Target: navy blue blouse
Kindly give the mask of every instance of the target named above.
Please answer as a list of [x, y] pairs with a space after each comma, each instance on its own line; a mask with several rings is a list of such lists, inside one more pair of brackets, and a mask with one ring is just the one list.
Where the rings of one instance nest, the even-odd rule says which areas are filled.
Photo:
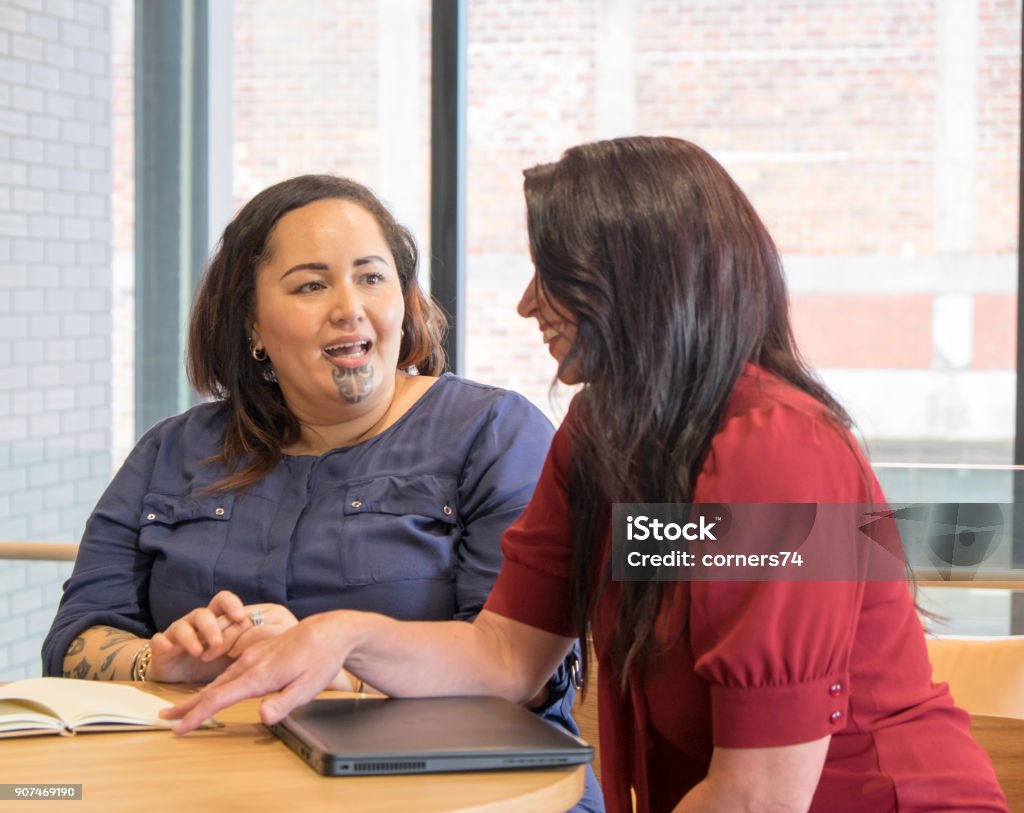
[[[503, 561], [500, 538], [529, 502], [554, 432], [549, 421], [521, 395], [445, 374], [390, 428], [363, 443], [314, 456], [285, 456], [276, 468], [242, 493], [206, 495], [205, 489], [225, 476], [224, 468], [208, 461], [220, 451], [226, 414], [220, 403], [203, 404], [156, 424], [141, 439], [107, 489], [87, 523], [76, 562], [42, 652], [44, 674], [61, 676], [66, 649], [77, 635], [94, 625], [108, 625], [148, 638], [226, 588], [248, 603], [272, 602], [287, 606], [298, 618], [341, 608], [371, 611], [409, 620], [472, 619], [482, 608]], [[575, 694], [569, 675], [575, 651], [548, 682], [549, 701], [542, 715], [578, 733], [570, 714]], [[588, 772], [586, 793], [575, 810], [604, 809], [593, 774]]]
[[298, 618], [340, 608], [374, 611], [406, 620], [472, 619], [480, 610], [501, 566], [500, 536], [528, 503], [553, 433], [549, 421], [521, 395], [443, 375], [391, 428], [360, 444], [313, 456], [286, 457], [268, 475], [242, 493], [205, 495], [204, 490], [225, 475], [223, 467], [208, 462], [220, 449], [226, 413], [218, 403], [204, 404], [155, 425], [139, 442], [98, 503], [87, 524], [75, 566], [43, 650], [44, 674], [60, 675], [67, 646], [86, 628], [104, 623], [147, 638], [227, 588], [247, 603], [272, 602], [287, 606]]
[[[206, 606], [217, 592], [229, 589], [247, 603], [271, 602], [286, 605], [298, 618], [339, 608], [366, 610], [423, 622], [476, 617], [502, 566], [501, 536], [530, 500], [554, 432], [548, 419], [521, 395], [445, 374], [395, 423], [371, 439], [315, 457], [285, 457], [278, 467], [240, 494], [207, 495], [204, 489], [224, 476], [224, 468], [208, 461], [220, 452], [226, 414], [221, 403], [205, 403], [153, 427], [139, 441], [89, 517], [76, 562], [43, 648], [43, 674], [60, 676], [70, 643], [87, 628], [106, 624], [148, 639], [194, 608]], [[543, 716], [579, 734], [570, 714], [575, 693], [569, 673], [579, 652], [574, 650], [548, 683], [549, 698]], [[588, 770], [586, 793], [575, 811], [601, 811], [604, 807], [594, 774]]]

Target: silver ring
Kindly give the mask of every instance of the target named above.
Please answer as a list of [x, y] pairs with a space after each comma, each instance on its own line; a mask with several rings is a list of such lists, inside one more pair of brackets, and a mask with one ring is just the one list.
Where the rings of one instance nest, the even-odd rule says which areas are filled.
[[256, 609], [249, 612], [249, 618], [254, 626], [263, 626], [265, 622], [264, 616], [262, 610]]

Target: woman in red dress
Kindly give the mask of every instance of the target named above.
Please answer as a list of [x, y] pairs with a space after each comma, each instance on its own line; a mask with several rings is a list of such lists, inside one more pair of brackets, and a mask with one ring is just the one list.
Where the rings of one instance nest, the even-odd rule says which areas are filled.
[[211, 687], [173, 711], [184, 733], [223, 706], [248, 696], [277, 692], [262, 703], [265, 722], [274, 722], [322, 689], [342, 665], [393, 696], [488, 692], [524, 701], [535, 695], [576, 637], [592, 634], [597, 655], [603, 784], [609, 811], [630, 811], [632, 788], [639, 811], [1006, 811], [1006, 803], [986, 754], [970, 737], [968, 715], [954, 705], [946, 684], [934, 685], [912, 593], [904, 581], [615, 581], [611, 576], [611, 506], [615, 503], [884, 503], [884, 496], [849, 432], [849, 417], [802, 362], [794, 344], [781, 265], [775, 246], [748, 200], [723, 168], [703, 150], [680, 139], [634, 137], [583, 145], [525, 173], [529, 238], [536, 274], [519, 304], [520, 315], [537, 320], [563, 383], [583, 385], [554, 441], [531, 504], [503, 538], [506, 561], [485, 609], [473, 623], [408, 623], [344, 610], [311, 617], [290, 632], [253, 647]]

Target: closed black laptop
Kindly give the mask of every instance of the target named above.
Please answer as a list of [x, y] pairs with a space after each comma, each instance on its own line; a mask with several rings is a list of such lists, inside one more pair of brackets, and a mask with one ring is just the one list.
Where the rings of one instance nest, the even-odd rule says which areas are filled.
[[341, 776], [511, 769], [571, 765], [590, 762], [594, 750], [578, 738], [520, 706], [497, 697], [471, 696], [415, 699], [352, 698], [316, 700], [297, 709], [270, 730], [324, 776]]

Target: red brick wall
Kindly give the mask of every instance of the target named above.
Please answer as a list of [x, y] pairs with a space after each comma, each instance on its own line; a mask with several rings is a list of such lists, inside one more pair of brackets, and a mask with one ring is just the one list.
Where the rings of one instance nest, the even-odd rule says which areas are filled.
[[234, 5], [234, 189], [238, 206], [271, 183], [300, 174], [315, 172], [332, 172], [370, 181], [376, 176], [379, 138], [377, 133], [376, 72], [377, 17], [375, 0], [319, 0], [298, 6], [267, 0], [249, 0]]
[[[632, 132], [676, 134], [700, 143], [721, 158], [759, 209], [784, 254], [820, 256], [829, 274], [828, 257], [929, 257], [937, 255], [936, 132], [940, 99], [937, 0], [789, 0], [784, 3], [632, 0], [635, 117]], [[521, 191], [523, 167], [556, 159], [565, 147], [601, 135], [598, 106], [602, 4], [591, 0], [470, 0], [467, 156], [469, 270], [467, 321], [469, 374], [524, 389], [538, 402], [545, 402], [553, 368], [532, 325], [514, 315], [519, 284], [528, 277]], [[235, 3], [234, 183], [238, 205], [267, 184], [305, 171], [347, 173], [374, 186], [389, 134], [378, 132], [378, 39], [388, 33], [378, 27], [377, 0], [327, 0], [291, 6], [272, 0]], [[973, 255], [1009, 258], [1016, 254], [1021, 20], [1019, 0], [974, 0], [977, 4], [976, 130]], [[933, 357], [930, 290], [894, 294], [843, 293], [843, 279], [819, 287], [831, 294], [794, 291], [795, 320], [806, 354], [820, 366], [857, 369], [930, 369]], [[973, 369], [1013, 370], [1012, 292], [976, 294], [974, 334]], [[407, 91], [421, 95], [425, 119], [417, 140], [423, 167], [429, 160], [429, 3], [421, 0], [409, 6], [420, 29], [420, 83]], [[116, 157], [118, 246], [130, 245], [130, 147], [119, 138]], [[115, 100], [130, 123], [130, 106], [115, 71]], [[411, 224], [426, 249], [427, 224]], [[426, 171], [418, 189], [427, 210]], [[115, 53], [117, 71], [131, 63]], [[976, 282], [965, 276], [963, 290], [970, 293]]]
[[[783, 252], [835, 254], [933, 251], [933, 166], [936, 68], [935, 4], [932, 0], [862, 1], [802, 0], [767, 9], [762, 5], [636, 0], [636, 132], [670, 132], [699, 142], [723, 157], [770, 224]], [[382, 138], [376, 131], [376, 0], [322, 0], [297, 10], [271, 0], [252, 0], [235, 6], [235, 169], [238, 204], [272, 181], [300, 172], [322, 169], [374, 180]], [[583, 0], [473, 0], [469, 15], [469, 252], [508, 253], [521, 251], [521, 168], [554, 158], [569, 144], [596, 137], [594, 112], [599, 4]], [[1017, 130], [1019, 126], [1019, 8], [1015, 0], [979, 0], [977, 204], [977, 250], [981, 253], [1011, 253], [1016, 243]], [[429, 11], [422, 2], [415, 10], [423, 29], [424, 69], [429, 58]], [[768, 161], [750, 157], [768, 151]]]
[[978, 0], [979, 7], [978, 124], [978, 174], [976, 186], [976, 251], [980, 254], [1011, 254], [1017, 252], [1021, 63], [1021, 7], [1018, 0]]
[[854, 369], [929, 369], [932, 365], [932, 297], [928, 295], [901, 295], [830, 294], [826, 295], [797, 295], [792, 298], [794, 328], [799, 345], [804, 349], [809, 362], [816, 367]]
[[594, 138], [595, 48], [598, 4], [589, 0], [473, 0], [469, 6], [467, 198], [469, 205], [467, 248], [470, 254], [502, 254], [523, 252], [522, 170], [537, 163], [555, 160], [568, 145]]
[[[636, 132], [675, 134], [698, 142], [721, 158], [757, 206], [785, 255], [924, 257], [937, 255], [936, 134], [939, 105], [939, 30], [935, 0], [795, 0], [781, 4], [635, 0]], [[598, 21], [592, 14], [598, 4], [474, 1], [470, 19], [470, 254], [523, 254], [521, 167], [556, 158], [565, 146], [598, 136], [595, 109]], [[974, 255], [1010, 256], [1016, 249], [1016, 198], [1019, 113], [1020, 8], [1013, 0], [978, 0]], [[799, 294], [794, 299], [794, 318], [805, 353], [819, 366], [848, 369], [931, 369], [933, 365], [932, 292], [889, 294], [841, 293]], [[515, 295], [471, 274], [469, 328], [471, 371], [483, 378], [499, 368], [552, 370], [537, 337], [511, 313]], [[1015, 327], [998, 323], [976, 328], [975, 368], [1012, 370]], [[963, 289], [969, 292], [975, 282], [965, 276]]]
[[1014, 369], [1016, 365], [1017, 294], [975, 294], [974, 299], [973, 324], [974, 340], [974, 368], [985, 370], [999, 370]]

